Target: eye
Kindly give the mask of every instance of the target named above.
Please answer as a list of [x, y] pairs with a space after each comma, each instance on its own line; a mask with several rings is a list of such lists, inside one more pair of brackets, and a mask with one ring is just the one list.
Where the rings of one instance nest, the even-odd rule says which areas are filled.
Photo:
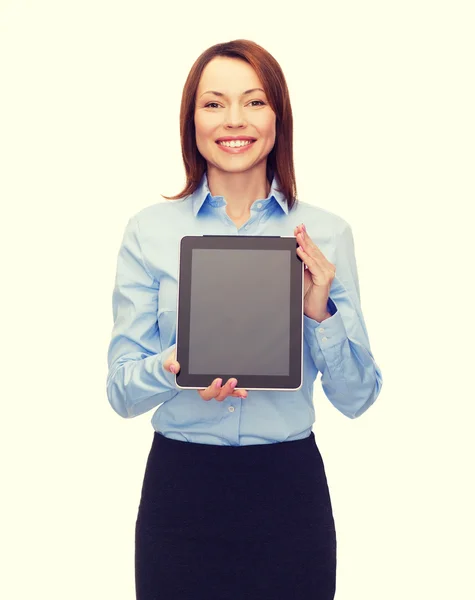
[[[253, 104], [255, 102], [260, 103], [260, 105], [265, 105], [265, 103], [263, 101], [259, 100], [255, 100], [253, 101], [252, 101], [248, 104]], [[215, 102], [211, 102], [207, 104], [206, 103], [205, 107], [210, 107], [211, 105], [218, 106], [220, 105]]]

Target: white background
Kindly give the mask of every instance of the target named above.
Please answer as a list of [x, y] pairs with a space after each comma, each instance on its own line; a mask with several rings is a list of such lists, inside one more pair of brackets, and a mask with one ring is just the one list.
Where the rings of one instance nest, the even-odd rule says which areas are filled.
[[112, 326], [111, 299], [118, 248], [127, 220], [135, 212], [183, 189], [184, 178], [179, 137], [179, 108], [184, 81], [195, 59], [211, 44], [247, 37], [265, 47], [280, 62], [289, 86], [294, 116], [295, 165], [299, 198], [340, 215], [350, 223], [354, 232], [362, 304], [373, 352], [385, 380], [379, 399], [360, 419], [349, 420], [330, 405], [317, 379], [314, 398], [317, 414], [314, 430], [325, 463], [332, 496], [338, 539], [337, 600], [475, 599], [473, 576], [474, 383], [473, 262], [474, 144], [474, 12], [472, 2], [400, 0], [396, 2], [199, 2], [105, 1], [0, 1], [0, 168], [2, 291], [2, 371], [0, 395], [2, 410], [2, 572], [0, 596], [9, 599], [134, 599], [134, 528], [145, 465], [152, 439], [151, 412], [131, 420], [120, 418], [109, 405], [106, 394], [106, 354]]

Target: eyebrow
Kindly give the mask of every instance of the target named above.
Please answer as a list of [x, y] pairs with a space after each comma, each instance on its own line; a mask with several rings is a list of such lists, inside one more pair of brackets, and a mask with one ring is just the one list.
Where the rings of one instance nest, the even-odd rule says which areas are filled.
[[[218, 91], [207, 91], [203, 93], [200, 97], [206, 94], [213, 94], [222, 97], [227, 95], [223, 93]], [[265, 93], [263, 89], [261, 88], [252, 88], [254, 89], [247, 90], [243, 92], [242, 96], [249, 94], [255, 91], [261, 91]]]

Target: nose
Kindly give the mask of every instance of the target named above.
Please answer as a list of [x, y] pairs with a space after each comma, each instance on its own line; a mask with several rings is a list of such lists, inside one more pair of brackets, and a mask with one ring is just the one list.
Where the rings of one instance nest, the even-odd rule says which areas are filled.
[[234, 128], [235, 127], [242, 127], [246, 125], [246, 123], [241, 107], [238, 105], [233, 105], [226, 111], [225, 116], [225, 126]]

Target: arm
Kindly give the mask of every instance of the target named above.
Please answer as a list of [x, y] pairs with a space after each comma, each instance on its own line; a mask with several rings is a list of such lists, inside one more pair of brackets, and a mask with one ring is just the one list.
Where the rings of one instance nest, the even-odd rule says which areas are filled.
[[326, 396], [337, 409], [349, 418], [356, 418], [365, 412], [375, 401], [382, 387], [382, 374], [371, 353], [370, 344], [361, 308], [359, 284], [354, 248], [354, 242], [351, 227], [345, 222], [344, 227], [336, 238], [336, 275], [331, 288], [327, 308], [330, 316], [321, 322], [315, 320], [304, 315], [304, 335], [309, 347], [315, 365], [322, 374], [321, 379], [322, 387]]
[[161, 345], [157, 319], [159, 284], [147, 269], [142, 255], [136, 218], [132, 217], [127, 224], [118, 256], [116, 276], [112, 299], [114, 323], [108, 353], [107, 397], [112, 407], [121, 417], [128, 418], [137, 416], [174, 397], [178, 392], [173, 374], [163, 369], [163, 363], [176, 344], [164, 349]]

